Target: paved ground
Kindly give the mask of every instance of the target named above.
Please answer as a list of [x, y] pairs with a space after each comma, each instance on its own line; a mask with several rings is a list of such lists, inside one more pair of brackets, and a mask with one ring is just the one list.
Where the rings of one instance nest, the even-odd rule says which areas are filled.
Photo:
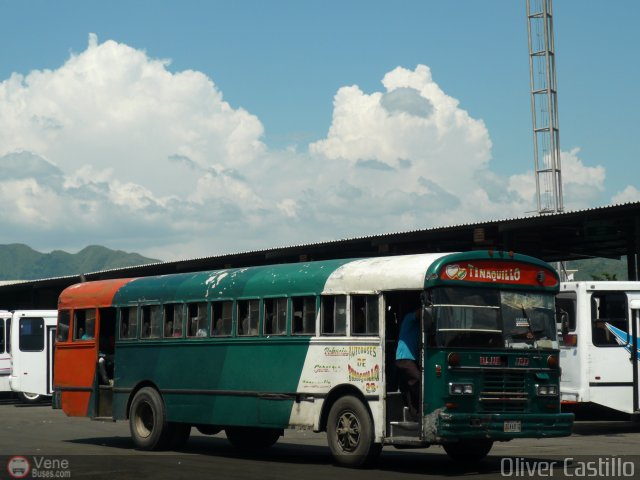
[[[333, 465], [324, 434], [288, 430], [275, 447], [264, 453], [247, 455], [233, 449], [222, 434], [211, 437], [201, 435], [195, 430], [184, 452], [140, 452], [132, 448], [127, 422], [95, 422], [82, 418], [68, 418], [59, 410], [52, 410], [49, 405], [23, 406], [7, 400], [0, 400], [0, 418], [3, 424], [0, 437], [0, 478], [11, 478], [6, 467], [13, 456], [24, 456], [32, 470], [59, 478], [131, 479], [135, 478], [164, 479], [200, 478], [265, 480], [286, 478], [321, 479], [365, 479], [446, 478], [461, 476], [477, 479], [514, 478], [596, 478], [604, 476], [610, 478], [640, 477], [640, 447], [640, 424], [625, 422], [578, 422], [571, 437], [558, 439], [520, 440], [496, 444], [487, 459], [477, 466], [464, 466], [450, 461], [440, 446], [419, 450], [398, 450], [385, 446], [378, 466], [365, 470], [349, 470]], [[11, 466], [18, 465], [25, 460], [13, 459]], [[573, 458], [565, 469], [565, 459]]]

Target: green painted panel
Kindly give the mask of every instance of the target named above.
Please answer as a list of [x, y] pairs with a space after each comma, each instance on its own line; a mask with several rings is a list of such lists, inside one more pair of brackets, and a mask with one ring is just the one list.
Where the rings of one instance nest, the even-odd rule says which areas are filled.
[[[202, 339], [191, 339], [119, 343], [116, 351], [115, 388], [134, 389], [141, 381], [150, 382], [158, 387], [167, 405], [169, 421], [235, 425], [255, 425], [257, 421], [263, 426], [287, 427], [293, 401], [292, 397], [275, 400], [271, 398], [260, 398], [257, 394], [295, 394], [309, 344], [309, 338]], [[126, 399], [117, 399], [114, 403], [114, 415], [118, 418], [124, 418], [126, 411]]]
[[113, 302], [116, 306], [142, 302], [163, 302], [209, 300], [245, 297], [259, 297], [273, 295], [320, 294], [327, 279], [336, 269], [352, 260], [342, 259], [308, 263], [299, 263], [243, 268], [139, 278], [123, 286], [116, 294]]

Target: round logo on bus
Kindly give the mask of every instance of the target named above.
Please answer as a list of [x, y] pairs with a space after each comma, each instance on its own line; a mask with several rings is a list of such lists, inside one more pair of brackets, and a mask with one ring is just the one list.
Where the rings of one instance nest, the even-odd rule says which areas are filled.
[[12, 478], [19, 478], [17, 479], [25, 478], [30, 473], [31, 467], [29, 462], [27, 458], [22, 456], [14, 456], [9, 459], [7, 466], [7, 470], [9, 474]]

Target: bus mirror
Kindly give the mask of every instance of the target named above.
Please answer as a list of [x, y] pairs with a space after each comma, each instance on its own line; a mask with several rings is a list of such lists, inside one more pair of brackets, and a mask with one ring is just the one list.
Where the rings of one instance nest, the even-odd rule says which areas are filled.
[[561, 332], [564, 336], [565, 335], [569, 332], [569, 317], [567, 312], [561, 309], [560, 314]]

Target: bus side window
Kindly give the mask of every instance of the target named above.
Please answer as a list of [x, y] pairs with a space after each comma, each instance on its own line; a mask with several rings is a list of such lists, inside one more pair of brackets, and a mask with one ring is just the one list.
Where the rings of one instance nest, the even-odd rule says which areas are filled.
[[43, 351], [45, 338], [44, 335], [44, 318], [31, 318], [25, 317], [19, 319], [19, 343], [18, 347], [20, 351], [26, 352]]
[[232, 333], [232, 329], [233, 301], [217, 301], [212, 303], [212, 329], [213, 327], [212, 336], [230, 336]]
[[74, 340], [91, 340], [95, 338], [95, 327], [96, 313], [95, 309], [78, 309], [74, 311]]
[[625, 294], [621, 292], [598, 292], [592, 294], [591, 300], [592, 336], [592, 341], [595, 346], [618, 346], [620, 345], [608, 326], [614, 327], [619, 329], [623, 332], [628, 332], [627, 303], [627, 298]]
[[69, 337], [70, 323], [70, 310], [61, 310], [58, 314], [58, 321], [56, 337], [56, 341], [61, 342], [68, 341]]
[[168, 337], [177, 338], [182, 336], [183, 312], [183, 304], [168, 304], [164, 306], [164, 337]]
[[163, 316], [162, 307], [159, 305], [147, 305], [142, 307], [142, 328], [140, 338], [160, 338], [162, 331], [162, 324]]
[[258, 329], [259, 325], [259, 300], [242, 300], [237, 302], [238, 317], [237, 334], [241, 336], [257, 336], [259, 331]]
[[378, 314], [378, 296], [374, 295], [351, 295], [351, 331], [352, 335], [377, 335], [379, 319]]
[[137, 338], [137, 307], [126, 307], [119, 309], [120, 313], [120, 339], [133, 339]]
[[4, 353], [5, 351], [5, 319], [0, 319], [0, 353]]
[[346, 334], [346, 295], [338, 295], [334, 296], [323, 296], [321, 304], [322, 318], [322, 324], [321, 333], [325, 335], [342, 335]]
[[172, 337], [178, 338], [183, 336], [184, 312], [184, 304], [175, 304], [168, 307], [173, 309], [173, 326]]
[[287, 308], [287, 298], [269, 298], [264, 300], [264, 335], [286, 335]]
[[206, 337], [208, 334], [208, 326], [207, 303], [203, 302], [196, 303], [191, 303], [187, 304], [188, 317], [187, 320], [187, 337]]
[[295, 335], [315, 335], [316, 311], [316, 297], [312, 296], [306, 296], [302, 297], [292, 297], [292, 333]]

